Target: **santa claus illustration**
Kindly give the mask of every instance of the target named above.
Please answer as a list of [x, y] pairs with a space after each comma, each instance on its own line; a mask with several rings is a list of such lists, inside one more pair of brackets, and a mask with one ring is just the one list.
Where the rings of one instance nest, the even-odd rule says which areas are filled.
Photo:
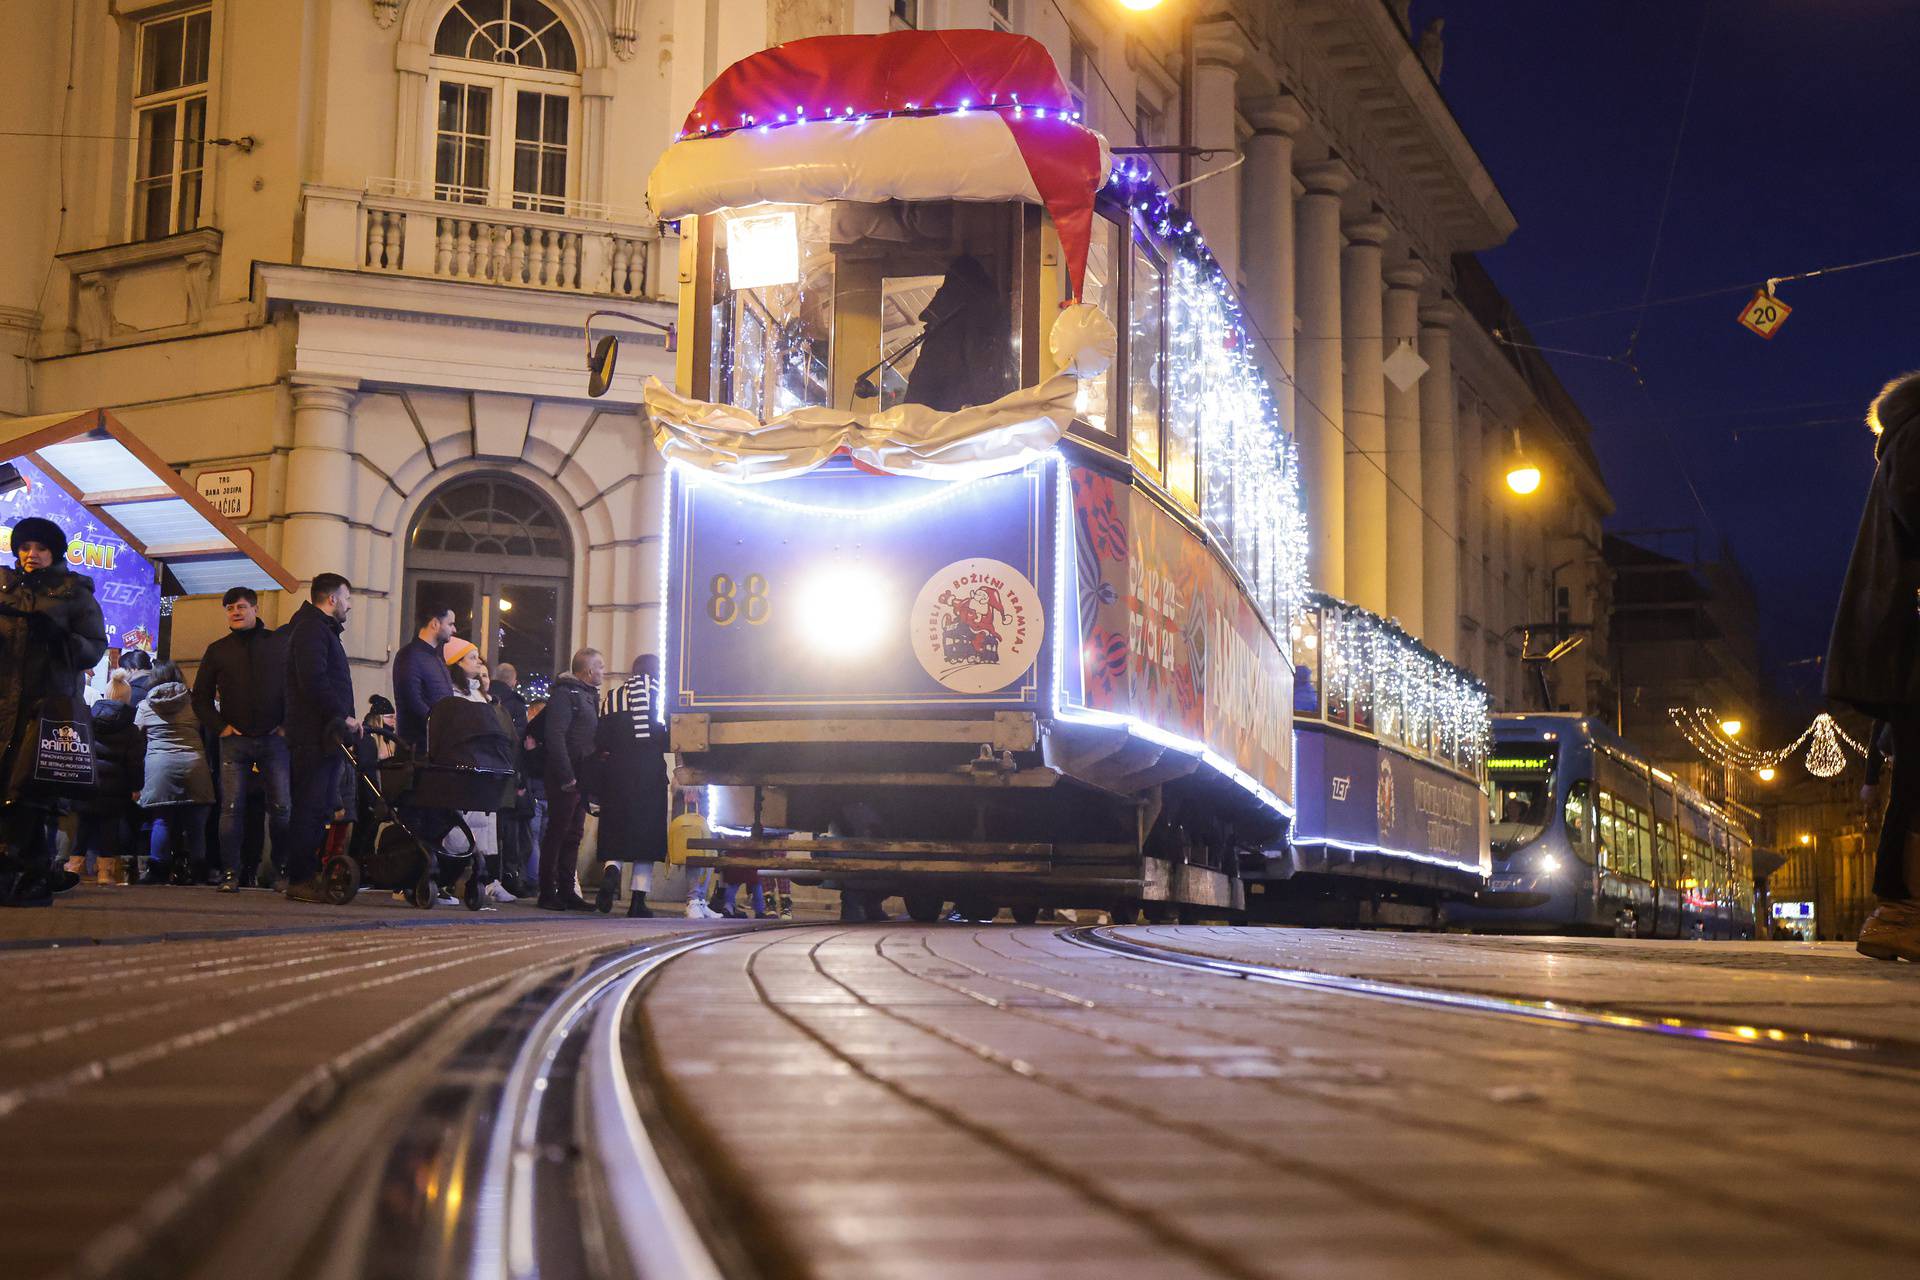
[[949, 661], [981, 663], [997, 662], [1001, 637], [995, 622], [1011, 619], [997, 588], [982, 584], [964, 596], [949, 595], [946, 599], [952, 611], [947, 619], [945, 647]]

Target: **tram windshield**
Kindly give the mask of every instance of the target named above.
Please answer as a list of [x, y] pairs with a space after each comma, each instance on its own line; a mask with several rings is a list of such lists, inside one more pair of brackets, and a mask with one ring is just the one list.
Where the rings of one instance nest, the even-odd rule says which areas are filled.
[[1017, 204], [950, 201], [865, 203], [842, 201], [818, 205], [765, 205], [711, 216], [714, 284], [710, 321], [711, 399], [744, 407], [764, 418], [807, 406], [871, 411], [912, 403], [947, 412], [995, 400], [1020, 386], [1021, 289], [1018, 268], [1027, 221]]
[[1558, 752], [1552, 744], [1528, 744], [1524, 750], [1496, 748], [1486, 764], [1492, 781], [1489, 837], [1493, 852], [1505, 854], [1538, 839], [1554, 819], [1554, 769]]

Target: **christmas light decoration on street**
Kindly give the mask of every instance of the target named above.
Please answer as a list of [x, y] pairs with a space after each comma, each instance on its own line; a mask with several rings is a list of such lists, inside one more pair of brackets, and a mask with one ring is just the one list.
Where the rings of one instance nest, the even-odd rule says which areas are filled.
[[1691, 745], [1712, 763], [1756, 774], [1763, 781], [1771, 781], [1779, 765], [1805, 748], [1804, 766], [1811, 775], [1823, 779], [1838, 776], [1847, 766], [1847, 749], [1864, 759], [1868, 749], [1848, 734], [1829, 713], [1822, 712], [1788, 745], [1774, 750], [1759, 750], [1742, 746], [1733, 739], [1746, 728], [1738, 718], [1721, 718], [1707, 708], [1674, 708], [1668, 713]]

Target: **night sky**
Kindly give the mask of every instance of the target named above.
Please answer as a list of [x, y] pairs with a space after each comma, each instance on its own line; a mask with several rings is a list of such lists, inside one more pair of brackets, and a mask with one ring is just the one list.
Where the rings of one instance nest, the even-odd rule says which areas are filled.
[[[1434, 15], [1446, 17], [1442, 91], [1520, 222], [1515, 236], [1484, 260], [1541, 345], [1616, 356], [1634, 331], [1691, 74], [1698, 68], [1651, 286], [1655, 300], [1733, 285], [1735, 292], [1647, 309], [1636, 351], [1644, 387], [1620, 364], [1560, 355], [1549, 357], [1593, 424], [1593, 443], [1619, 508], [1608, 529], [1698, 528], [1703, 558], [1724, 541], [1757, 590], [1763, 662], [1784, 691], [1804, 691], [1815, 668], [1788, 665], [1821, 654], [1873, 460], [1863, 410], [1887, 377], [1920, 365], [1920, 258], [1779, 286], [1793, 313], [1771, 342], [1746, 331], [1734, 318], [1761, 279], [1920, 249], [1920, 4], [1912, 0], [1715, 0], [1704, 9], [1698, 0], [1541, 3], [1537, 0], [1424, 0], [1415, 7], [1415, 31]], [[1672, 540], [1668, 554], [1692, 554], [1687, 540]]]

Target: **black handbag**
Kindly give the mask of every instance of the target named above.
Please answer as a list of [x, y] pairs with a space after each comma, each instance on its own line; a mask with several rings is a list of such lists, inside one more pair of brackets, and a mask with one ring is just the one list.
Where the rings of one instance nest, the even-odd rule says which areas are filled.
[[63, 795], [91, 795], [95, 788], [96, 776], [95, 746], [90, 715], [72, 699], [56, 695], [43, 700], [36, 724], [32, 781], [38, 789]]

